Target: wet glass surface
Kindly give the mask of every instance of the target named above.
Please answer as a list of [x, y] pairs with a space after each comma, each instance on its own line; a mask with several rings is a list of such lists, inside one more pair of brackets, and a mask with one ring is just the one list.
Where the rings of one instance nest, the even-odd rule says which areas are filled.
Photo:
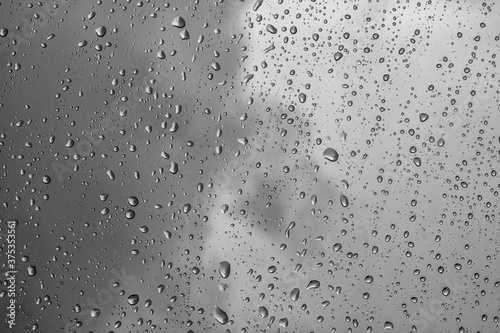
[[495, 59], [500, 51], [500, 5], [493, 1], [287, 1], [281, 0], [155, 1], [83, 1], [55, 0], [51, 2], [0, 1], [0, 155], [1, 167], [0, 250], [3, 285], [0, 294], [3, 317], [1, 332], [395, 332], [495, 332], [500, 330], [499, 190], [500, 153], [499, 72]]

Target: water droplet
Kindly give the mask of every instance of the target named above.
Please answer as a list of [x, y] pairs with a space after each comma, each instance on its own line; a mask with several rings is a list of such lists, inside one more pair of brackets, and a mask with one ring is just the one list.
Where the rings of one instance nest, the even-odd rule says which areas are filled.
[[307, 97], [304, 93], [300, 93], [298, 96], [300, 104], [301, 103], [305, 103], [307, 98]]
[[139, 300], [139, 296], [137, 294], [133, 294], [131, 295], [127, 298], [127, 302], [131, 305], [133, 306], [137, 304]]
[[186, 30], [182, 30], [179, 35], [180, 35], [180, 36], [182, 40], [186, 40], [190, 38], [190, 35], [188, 31]]
[[224, 311], [220, 308], [217, 306], [215, 306], [214, 309], [213, 314], [215, 318], [219, 323], [223, 325], [227, 324], [228, 320], [228, 316], [225, 311]]
[[49, 184], [51, 181], [51, 177], [46, 175], [47, 176], [43, 176], [42, 181], [44, 184]]
[[296, 226], [296, 222], [295, 221], [291, 221], [285, 231], [285, 235], [287, 239], [288, 238], [290, 237], [290, 233], [291, 229], [292, 229]]
[[128, 199], [128, 201], [129, 205], [134, 207], [138, 205], [139, 201], [137, 197], [133, 196], [130, 196]]
[[439, 138], [441, 139], [438, 139], [437, 143], [438, 147], [443, 147], [445, 144], [445, 140], [443, 138]]
[[419, 118], [421, 122], [425, 122], [427, 119], [428, 121], [429, 115], [425, 113], [420, 113], [419, 116]]
[[172, 161], [170, 166], [169, 170], [172, 174], [176, 174], [178, 171], [178, 165], [177, 163]]
[[335, 61], [339, 61], [343, 56], [344, 55], [340, 52], [336, 52], [334, 55], [334, 59]]
[[143, 226], [138, 229], [143, 233], [147, 233], [149, 230], [150, 229], [146, 226]]
[[128, 219], [133, 219], [135, 216], [135, 211], [131, 209], [128, 209], [125, 213], [125, 217]]
[[113, 171], [111, 170], [107, 170], [107, 174], [110, 180], [114, 180], [115, 179], [115, 175]]
[[306, 289], [309, 290], [316, 289], [320, 287], [320, 282], [316, 280], [311, 280], [307, 286]]
[[269, 314], [267, 309], [263, 306], [260, 306], [258, 310], [259, 314], [262, 318], [266, 318], [268, 315]]
[[450, 292], [450, 288], [448, 287], [446, 287], [442, 289], [442, 294], [445, 296], [449, 296]]
[[335, 252], [337, 252], [341, 250], [342, 249], [342, 245], [340, 243], [336, 243], [335, 245], [334, 243], [333, 250]]
[[166, 58], [166, 54], [165, 53], [163, 50], [161, 50], [157, 52], [157, 57], [160, 59], [164, 59]]
[[27, 269], [28, 275], [31, 276], [35, 276], [36, 274], [36, 267], [33, 265], [29, 265]]
[[369, 275], [365, 277], [364, 282], [367, 283], [371, 284], [372, 283], [374, 279], [373, 280], [373, 276]]
[[253, 6], [253, 10], [256, 11], [259, 9], [263, 2], [263, 0], [256, 0]]
[[254, 74], [249, 74], [245, 76], [243, 80], [243, 81], [246, 85], [254, 76]]
[[0, 37], [5, 37], [7, 36], [9, 31], [8, 30], [7, 28], [0, 28]]
[[339, 155], [335, 149], [331, 148], [327, 148], [323, 153], [323, 157], [329, 161], [331, 162], [335, 162], [338, 160], [339, 156]]
[[387, 321], [387, 322], [384, 323], [384, 329], [386, 330], [390, 330], [394, 329], [394, 326], [392, 322]]
[[292, 289], [292, 290], [290, 294], [290, 299], [293, 301], [297, 301], [299, 299], [300, 295], [300, 290], [299, 288], [296, 288]]
[[95, 318], [99, 317], [100, 313], [101, 315], [101, 310], [97, 308], [93, 308], [95, 309], [92, 309], [90, 314], [92, 318]]
[[347, 197], [343, 194], [341, 194], [340, 199], [341, 204], [343, 207], [347, 207], [349, 206], [349, 202]]
[[414, 164], [418, 167], [420, 167], [422, 163], [421, 164], [421, 159], [419, 157], [415, 157], [413, 160]]
[[224, 203], [221, 207], [221, 212], [224, 214], [228, 211], [229, 207], [229, 205], [225, 204]]
[[230, 263], [226, 261], [223, 261], [219, 263], [219, 272], [221, 276], [221, 277], [225, 279], [229, 277], [231, 269]]
[[178, 28], [184, 28], [186, 24], [185, 20], [180, 16], [177, 16], [172, 20], [171, 25]]
[[95, 31], [98, 37], [104, 37], [107, 31], [106, 27], [102, 26], [101, 26], [97, 28], [96, 27]]
[[271, 24], [267, 24], [266, 29], [268, 32], [272, 34], [276, 34], [277, 33], [277, 29]]

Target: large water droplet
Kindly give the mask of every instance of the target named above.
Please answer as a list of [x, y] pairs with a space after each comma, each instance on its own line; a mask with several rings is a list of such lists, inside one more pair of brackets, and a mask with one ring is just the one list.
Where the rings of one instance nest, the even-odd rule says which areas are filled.
[[172, 161], [170, 166], [169, 170], [172, 174], [176, 174], [178, 171], [178, 165], [177, 163]]
[[215, 318], [220, 324], [225, 325], [228, 321], [228, 316], [225, 311], [224, 311], [220, 308], [217, 306], [215, 306], [214, 309], [213, 314]]
[[266, 29], [268, 32], [272, 34], [276, 34], [277, 33], [277, 29], [271, 24], [267, 24]]
[[190, 35], [188, 31], [186, 30], [182, 30], [179, 35], [180, 35], [180, 36], [182, 40], [186, 40], [190, 38]]
[[340, 243], [336, 243], [335, 245], [334, 243], [333, 250], [333, 251], [337, 252], [341, 250], [342, 246]]
[[335, 149], [331, 148], [327, 148], [323, 153], [323, 157], [329, 161], [331, 162], [335, 162], [338, 160], [339, 156], [339, 155]]
[[178, 28], [184, 28], [186, 24], [185, 20], [180, 16], [177, 16], [172, 20], [171, 25]]
[[316, 280], [311, 280], [307, 286], [306, 288], [307, 290], [316, 289], [320, 287], [320, 282]]
[[427, 119], [428, 121], [429, 115], [425, 113], [420, 113], [419, 116], [419, 118], [421, 122], [425, 122]]
[[268, 315], [268, 311], [264, 306], [260, 306], [258, 310], [259, 314], [262, 318], [266, 318]]
[[139, 300], [139, 296], [137, 294], [133, 294], [131, 295], [127, 298], [127, 302], [131, 305], [132, 305], [132, 306], [137, 304]]
[[101, 315], [101, 310], [97, 308], [93, 308], [95, 309], [92, 309], [90, 314], [92, 318], [95, 318], [99, 317], [100, 313]]
[[340, 198], [341, 204], [343, 207], [347, 207], [349, 206], [349, 202], [347, 197], [343, 194], [341, 194]]
[[29, 277], [30, 276], [35, 276], [36, 274], [36, 267], [32, 265], [29, 265], [27, 269]]
[[394, 329], [394, 326], [392, 322], [388, 321], [384, 323], [384, 329], [386, 330], [390, 330]]
[[300, 290], [299, 288], [296, 288], [292, 289], [292, 290], [290, 294], [290, 299], [293, 301], [297, 301], [299, 298], [300, 294]]
[[128, 201], [129, 205], [134, 207], [138, 205], [139, 201], [137, 197], [133, 196], [130, 196], [128, 199]]
[[298, 97], [299, 97], [299, 102], [301, 103], [305, 103], [307, 98], [307, 97], [304, 93], [300, 93]]
[[230, 263], [226, 261], [223, 261], [219, 263], [219, 272], [221, 276], [221, 277], [225, 279], [229, 277], [231, 269]]
[[107, 31], [106, 27], [102, 26], [101, 26], [97, 28], [96, 27], [95, 31], [98, 37], [104, 37]]
[[339, 61], [343, 56], [344, 55], [340, 52], [336, 52], [334, 55], [334, 59], [335, 61]]

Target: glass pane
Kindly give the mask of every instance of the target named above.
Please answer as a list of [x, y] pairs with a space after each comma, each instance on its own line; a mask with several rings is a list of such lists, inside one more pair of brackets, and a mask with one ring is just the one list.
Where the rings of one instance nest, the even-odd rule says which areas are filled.
[[455, 2], [226, 0], [206, 1], [55, 0], [50, 2], [0, 2], [0, 111], [2, 122], [0, 136], [1, 183], [0, 248], [4, 276], [0, 299], [6, 314], [1, 332], [379, 332], [499, 332], [500, 293], [498, 178], [500, 146], [499, 79], [498, 67], [500, 7], [494, 2], [460, 1]]

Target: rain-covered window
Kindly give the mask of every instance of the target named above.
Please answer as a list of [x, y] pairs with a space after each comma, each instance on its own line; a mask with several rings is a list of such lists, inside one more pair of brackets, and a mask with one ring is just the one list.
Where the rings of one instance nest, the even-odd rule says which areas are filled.
[[290, 0], [57, 0], [45, 1], [1, 0], [0, 5], [0, 180], [1, 332], [117, 333], [122, 332], [218, 332], [229, 333], [288, 332], [487, 333], [500, 331], [500, 178], [500, 75], [496, 58], [500, 51], [500, 4], [494, 1], [470, 0], [447, 1], [371, 0], [364, 1]]

